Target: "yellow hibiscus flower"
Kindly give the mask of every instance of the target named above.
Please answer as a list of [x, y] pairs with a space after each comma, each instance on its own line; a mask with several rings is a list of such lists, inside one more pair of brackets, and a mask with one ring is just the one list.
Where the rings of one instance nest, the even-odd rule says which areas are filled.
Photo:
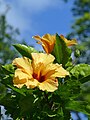
[[32, 37], [40, 42], [37, 43], [40, 44], [41, 42], [43, 49], [44, 47], [45, 52], [47, 53], [51, 53], [54, 47], [56, 38], [55, 39], [56, 36], [55, 35], [45, 34], [45, 35], [41, 37], [37, 35]]
[[[44, 47], [45, 52], [47, 53], [51, 53], [53, 51], [56, 40], [56, 35], [45, 34], [45, 35], [41, 37], [37, 35], [32, 37], [40, 42], [37, 43], [40, 44], [41, 42], [43, 49]], [[63, 35], [60, 35], [60, 36], [65, 42], [67, 46], [71, 46], [78, 43], [77, 42], [75, 39], [71, 40], [67, 40]]]
[[55, 59], [53, 55], [49, 54], [41, 53], [31, 53], [32, 57], [32, 61], [28, 58], [25, 57], [21, 58], [15, 58], [13, 61], [13, 65], [16, 65], [17, 67], [16, 71], [15, 69], [15, 74], [13, 80], [14, 86], [19, 87], [17, 88], [21, 88], [24, 84], [25, 86], [26, 84], [27, 88], [33, 88], [38, 87], [40, 90], [45, 91], [45, 90], [49, 92], [53, 92], [53, 91], [57, 90], [58, 86], [58, 82], [57, 77], [62, 77], [60, 78], [67, 76], [65, 75], [69, 75], [69, 72], [65, 70], [62, 66], [62, 65], [57, 64], [53, 64], [54, 59]]

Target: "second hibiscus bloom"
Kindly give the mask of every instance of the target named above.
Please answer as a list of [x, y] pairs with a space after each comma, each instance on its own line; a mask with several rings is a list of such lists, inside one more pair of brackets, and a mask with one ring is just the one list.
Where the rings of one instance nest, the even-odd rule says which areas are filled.
[[[41, 38], [39, 35], [33, 36], [34, 39], [38, 40], [39, 45], [41, 42], [43, 49], [44, 47], [45, 52], [47, 53], [51, 53], [53, 51], [55, 43], [56, 43], [56, 35], [45, 34], [45, 36], [44, 34]], [[75, 39], [71, 40], [67, 40], [63, 35], [60, 35], [60, 38], [65, 42], [67, 46], [71, 46], [77, 44], [77, 41]]]

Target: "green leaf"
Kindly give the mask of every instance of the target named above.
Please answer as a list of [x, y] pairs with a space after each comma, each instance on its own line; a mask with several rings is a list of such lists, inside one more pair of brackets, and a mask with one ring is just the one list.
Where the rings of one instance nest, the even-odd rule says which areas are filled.
[[0, 104], [4, 106], [6, 110], [5, 115], [9, 115], [9, 113], [11, 117], [15, 120], [16, 120], [17, 116], [18, 118], [20, 113], [20, 108], [16, 106], [18, 106], [18, 99], [15, 98], [17, 97], [13, 97], [11, 93], [7, 93], [7, 94], [4, 98], [0, 100]]
[[24, 96], [26, 96], [28, 94], [33, 94], [31, 93], [35, 90], [31, 89], [27, 89], [26, 86], [21, 87], [23, 88], [18, 88], [11, 85], [8, 85], [8, 87], [12, 89], [14, 91], [23, 95]]
[[82, 101], [74, 101], [72, 100], [66, 104], [66, 109], [72, 110], [76, 111], [81, 112], [87, 115], [90, 115], [90, 108], [88, 106], [88, 102]]
[[[79, 64], [74, 67], [73, 68], [70, 72], [72, 75], [73, 76], [78, 79], [80, 79], [80, 83], [81, 81], [83, 84], [84, 80], [86, 83], [89, 79], [90, 75], [90, 65], [86, 64]], [[85, 76], [85, 81], [84, 79]]]
[[0, 101], [6, 94], [6, 89], [5, 85], [4, 85], [0, 83]]
[[2, 66], [2, 69], [5, 74], [15, 73], [14, 72], [14, 66], [12, 64], [8, 64], [4, 66]]
[[82, 83], [84, 83], [90, 81], [90, 75], [87, 76], [80, 79], [78, 80]]
[[7, 86], [16, 92], [22, 94], [23, 96], [27, 96], [26, 95], [23, 90], [10, 85]]
[[[81, 92], [80, 83], [78, 80], [72, 80], [68, 79], [70, 80], [66, 79], [64, 84], [59, 84], [58, 89], [58, 90], [54, 92], [54, 94], [59, 95], [57, 98], [56, 99], [57, 102], [61, 100], [60, 99], [61, 98], [62, 99], [66, 101], [70, 99], [75, 99], [79, 97], [81, 93], [79, 92]], [[61, 97], [59, 98], [59, 96]], [[54, 96], [54, 98], [55, 98], [55, 97]]]
[[1, 83], [5, 85], [7, 87], [9, 85], [13, 85], [13, 74], [8, 74], [10, 75], [6, 75], [3, 79], [2, 77]]
[[0, 71], [0, 75], [1, 83], [5, 85], [6, 87], [8, 84], [12, 85], [13, 84], [13, 80], [14, 70], [14, 66], [11, 64], [7, 64], [9, 65], [1, 66]]
[[32, 117], [33, 116], [32, 112], [33, 114], [33, 110], [34, 102], [33, 104], [34, 98], [35, 97], [31, 94], [26, 95], [28, 96], [23, 96], [19, 101], [19, 105], [21, 109], [20, 114], [24, 115], [24, 116], [28, 117], [28, 115]]
[[62, 38], [57, 34], [56, 35], [56, 41], [54, 49], [52, 53], [55, 57], [56, 58], [56, 62], [58, 62], [58, 63], [63, 65], [64, 67], [65, 65], [68, 61], [71, 55], [71, 49], [69, 49], [66, 45], [66, 44]]
[[25, 56], [31, 59], [32, 58], [31, 55], [32, 52], [39, 52], [37, 51], [32, 47], [20, 44], [16, 44], [14, 45], [13, 45], [19, 53], [23, 56]]

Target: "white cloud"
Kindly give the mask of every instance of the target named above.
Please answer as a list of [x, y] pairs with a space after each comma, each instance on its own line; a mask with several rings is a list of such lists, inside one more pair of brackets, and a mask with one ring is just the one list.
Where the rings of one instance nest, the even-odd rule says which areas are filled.
[[4, 14], [6, 11], [6, 5], [4, 1], [2, 0], [0, 0], [0, 14]]
[[13, 25], [23, 31], [25, 28], [26, 30], [26, 28], [28, 25], [29, 24], [30, 26], [31, 22], [31, 18], [28, 23], [28, 18], [25, 17], [25, 11], [23, 15], [22, 12], [23, 11], [18, 11], [18, 9], [16, 10], [13, 6], [9, 12], [8, 11], [7, 19], [9, 23], [9, 24]]
[[55, 6], [63, 4], [63, 2], [59, 0], [52, 0], [54, 1], [50, 0], [16, 0], [17, 5], [22, 9], [29, 11], [32, 15], [32, 11], [34, 13], [35, 12], [39, 12], [44, 10], [48, 8], [49, 7], [55, 7]]

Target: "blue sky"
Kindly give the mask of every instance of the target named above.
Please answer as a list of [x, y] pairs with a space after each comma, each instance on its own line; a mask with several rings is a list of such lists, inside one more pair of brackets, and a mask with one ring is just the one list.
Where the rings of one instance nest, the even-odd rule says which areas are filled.
[[20, 37], [25, 39], [26, 42], [30, 45], [30, 44], [35, 46], [36, 49], [41, 49], [41, 48], [38, 44], [38, 47], [36, 43], [32, 38], [33, 35], [37, 35], [37, 34], [41, 36], [47, 33], [54, 34], [56, 33], [65, 35], [70, 32], [71, 28], [70, 28], [73, 22], [73, 19], [71, 11], [72, 4], [73, 0], [70, 1], [66, 3], [62, 0], [53, 0], [53, 3], [52, 0], [0, 0], [3, 3], [2, 8], [2, 13], [6, 12], [5, 11], [5, 9], [4, 9], [7, 3], [10, 7], [10, 8], [7, 13], [7, 19], [8, 23], [12, 25], [15, 28], [19, 28], [21, 35]]

